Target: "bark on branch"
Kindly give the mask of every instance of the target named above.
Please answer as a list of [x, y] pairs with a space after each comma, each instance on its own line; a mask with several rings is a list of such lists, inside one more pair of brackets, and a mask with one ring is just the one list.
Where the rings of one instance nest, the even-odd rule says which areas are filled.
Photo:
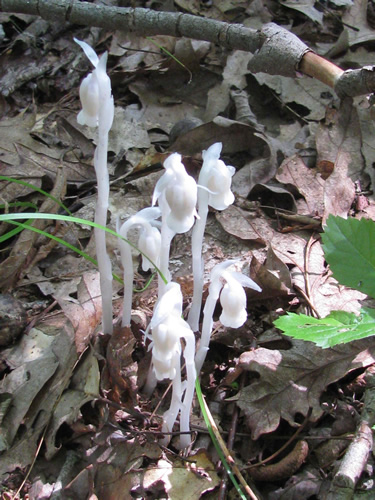
[[375, 66], [368, 66], [355, 70], [344, 71], [336, 65], [317, 55], [297, 37], [285, 29], [272, 23], [267, 24], [260, 30], [254, 30], [238, 24], [232, 24], [182, 13], [163, 12], [140, 8], [127, 8], [106, 6], [73, 0], [0, 0], [0, 12], [7, 12], [37, 15], [48, 21], [60, 22], [64, 21], [76, 24], [100, 27], [110, 31], [116, 30], [134, 32], [141, 36], [166, 35], [177, 37], [184, 37], [216, 43], [229, 49], [249, 51], [254, 54], [249, 66], [250, 71], [267, 73], [296, 78], [298, 72], [314, 77], [333, 88], [340, 98], [371, 93], [375, 91]]

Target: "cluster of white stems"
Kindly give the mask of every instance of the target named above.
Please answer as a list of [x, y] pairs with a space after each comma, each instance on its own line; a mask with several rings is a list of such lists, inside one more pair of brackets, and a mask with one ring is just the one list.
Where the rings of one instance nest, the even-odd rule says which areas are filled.
[[[220, 160], [221, 143], [216, 143], [203, 152], [203, 163], [197, 184], [194, 178], [188, 175], [178, 153], [171, 154], [164, 162], [165, 172], [155, 186], [151, 207], [142, 210], [117, 227], [117, 231], [124, 239], [120, 240], [121, 259], [124, 271], [124, 294], [122, 326], [130, 326], [131, 317], [133, 278], [133, 265], [131, 248], [127, 241], [129, 229], [135, 228], [140, 230], [137, 247], [142, 254], [142, 267], [144, 271], [157, 267], [159, 271], [158, 297], [152, 318], [144, 335], [151, 340], [152, 362], [145, 389], [145, 393], [151, 393], [159, 380], [169, 379], [173, 381], [171, 404], [163, 416], [163, 432], [170, 433], [180, 412], [180, 447], [186, 447], [191, 443], [189, 417], [194, 394], [195, 380], [201, 369], [207, 353], [213, 324], [213, 315], [216, 304], [219, 299], [222, 307], [220, 321], [225, 327], [237, 328], [243, 325], [247, 319], [245, 286], [261, 292], [258, 285], [248, 277], [234, 270], [235, 261], [226, 261], [215, 266], [211, 272], [208, 298], [203, 311], [203, 322], [200, 343], [196, 351], [194, 332], [198, 332], [202, 300], [204, 265], [202, 254], [203, 239], [209, 206], [217, 210], [224, 210], [235, 200], [230, 186], [235, 169]], [[82, 81], [80, 92], [82, 110], [78, 116], [78, 123], [99, 128], [99, 138], [94, 162], [98, 180], [98, 199], [95, 221], [105, 226], [108, 205], [109, 183], [107, 164], [107, 149], [108, 133], [112, 123], [114, 110], [109, 78], [106, 73], [106, 53], [99, 59], [93, 49], [85, 43], [77, 41], [96, 69]], [[187, 232], [192, 228], [192, 260], [194, 287], [192, 304], [187, 323], [182, 317], [183, 298], [180, 285], [172, 281], [169, 269], [169, 258], [171, 241], [175, 235]], [[105, 231], [98, 230], [95, 234], [100, 275], [103, 306], [103, 330], [109, 334], [112, 330], [112, 309], [111, 264], [106, 252]], [[186, 379], [181, 380], [181, 355], [185, 361]], [[168, 443], [169, 437], [167, 433], [163, 443]]]

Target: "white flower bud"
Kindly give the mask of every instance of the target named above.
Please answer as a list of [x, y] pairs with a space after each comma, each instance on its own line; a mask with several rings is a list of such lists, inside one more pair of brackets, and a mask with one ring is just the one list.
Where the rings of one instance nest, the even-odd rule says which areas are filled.
[[215, 167], [212, 171], [207, 183], [207, 187], [210, 191], [208, 204], [212, 207], [218, 210], [223, 210], [225, 209], [234, 202], [234, 196], [231, 190], [232, 177], [235, 171], [233, 167], [227, 166], [225, 164], [222, 160], [217, 160]]
[[80, 97], [82, 108], [77, 117], [77, 122], [81, 125], [86, 125], [90, 127], [97, 127], [98, 123], [99, 109], [99, 86], [96, 78], [95, 78], [91, 72], [82, 82], [80, 88]]
[[147, 270], [155, 268], [150, 261], [151, 261], [157, 266], [159, 266], [160, 255], [161, 245], [161, 235], [159, 230], [155, 227], [153, 227], [148, 224], [144, 224], [139, 237], [138, 243], [138, 247], [141, 252], [146, 255], [142, 255], [142, 270], [146, 272]]
[[165, 160], [164, 167], [166, 170], [165, 174], [160, 178], [155, 187], [153, 198], [153, 205], [161, 197], [163, 196], [167, 204], [170, 211], [167, 215], [167, 225], [174, 233], [179, 234], [186, 232], [191, 228], [194, 223], [194, 219], [197, 214], [195, 208], [197, 200], [197, 186], [195, 180], [187, 174], [184, 166], [181, 161], [181, 155], [174, 153]]
[[176, 318], [171, 317], [164, 320], [164, 322], [159, 324], [152, 329], [152, 337], [153, 341], [152, 354], [152, 359], [155, 375], [158, 380], [162, 380], [166, 378], [172, 379], [176, 376], [176, 371], [174, 367], [174, 357], [176, 353], [180, 355], [181, 349], [180, 337], [178, 333], [178, 327], [175, 323]]
[[218, 210], [223, 210], [233, 203], [234, 199], [234, 195], [231, 191], [232, 176], [234, 175], [235, 171], [234, 167], [225, 165], [223, 161], [219, 159], [222, 145], [219, 143], [214, 143], [208, 150], [203, 152], [203, 158], [204, 160], [199, 178], [198, 184], [209, 190], [208, 204], [212, 207]]
[[232, 278], [226, 271], [225, 275], [226, 283], [221, 291], [220, 302], [223, 309], [220, 319], [221, 322], [225, 327], [238, 328], [244, 324], [247, 318], [246, 305], [246, 295], [243, 287], [237, 280]]
[[165, 197], [171, 211], [167, 218], [167, 224], [175, 233], [179, 234], [187, 232], [193, 225], [196, 212], [195, 208], [197, 200], [197, 188], [195, 180], [185, 172], [185, 175], [176, 176], [175, 182], [167, 187], [165, 191]]
[[[176, 355], [181, 355], [181, 338], [186, 338], [193, 335], [187, 323], [181, 318], [182, 310], [182, 292], [179, 284], [170, 281], [166, 287], [164, 293], [157, 304], [150, 324], [152, 332], [152, 362], [156, 378], [159, 380], [166, 378], [172, 379], [176, 376], [175, 363]], [[194, 364], [194, 347], [185, 361]], [[187, 352], [185, 349], [185, 357]]]

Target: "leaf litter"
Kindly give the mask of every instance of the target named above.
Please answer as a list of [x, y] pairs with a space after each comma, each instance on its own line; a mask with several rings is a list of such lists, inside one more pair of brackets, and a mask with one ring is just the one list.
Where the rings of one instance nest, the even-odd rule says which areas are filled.
[[[264, 498], [309, 497], [325, 486], [315, 462], [323, 445], [330, 449], [322, 454], [332, 459], [320, 464], [327, 478], [333, 477], [332, 463], [340, 456], [333, 451], [332, 428], [352, 411], [344, 404], [346, 393], [355, 412], [360, 412], [364, 385], [349, 389], [375, 360], [370, 338], [324, 350], [299, 340], [285, 340], [272, 322], [288, 310], [325, 316], [334, 310], [356, 312], [366, 296], [337, 283], [326, 264], [319, 236], [321, 225], [330, 214], [374, 218], [373, 199], [369, 196], [364, 210], [354, 210], [359, 197], [368, 194], [374, 178], [373, 125], [364, 99], [338, 101], [326, 86], [309, 78], [289, 79], [248, 72], [249, 55], [240, 51], [229, 52], [211, 44], [162, 36], [147, 38], [68, 26], [61, 30], [32, 16], [0, 15], [5, 32], [2, 68], [20, 66], [19, 46], [30, 48], [22, 56], [23, 71], [0, 75], [0, 173], [52, 191], [62, 166], [66, 174], [66, 186], [57, 195], [77, 215], [93, 217], [95, 188], [92, 161], [96, 135], [76, 122], [79, 83], [87, 68], [73, 44], [72, 37], [87, 38], [101, 51], [109, 50], [109, 65], [116, 105], [115, 123], [110, 135], [109, 165], [111, 178], [110, 227], [148, 205], [162, 163], [169, 152], [180, 151], [191, 174], [197, 177], [201, 163], [200, 152], [216, 141], [223, 141], [223, 159], [237, 168], [233, 184], [237, 202], [224, 212], [209, 214], [204, 247], [205, 278], [214, 265], [227, 258], [240, 259], [263, 290], [259, 295], [248, 292], [248, 322], [238, 331], [218, 327], [202, 372], [202, 387], [226, 439], [234, 413], [239, 410], [240, 419], [231, 445], [240, 466], [251, 472], [251, 466], [276, 452], [299, 429], [311, 452], [303, 458], [293, 459], [295, 441], [275, 462], [298, 463], [299, 469], [286, 468], [286, 476], [269, 476], [267, 492], [254, 473], [255, 485]], [[130, 498], [215, 498], [222, 474], [216, 470], [216, 455], [207, 438], [196, 404], [194, 410], [196, 446], [187, 457], [177, 455], [157, 443], [161, 425], [157, 405], [166, 406], [163, 383], [148, 400], [142, 393], [150, 361], [142, 331], [146, 329], [155, 301], [155, 283], [134, 298], [137, 321], [131, 330], [118, 328], [110, 340], [100, 333], [101, 317], [98, 274], [83, 258], [24, 232], [1, 245], [1, 292], [10, 290], [26, 307], [30, 325], [16, 343], [1, 349], [0, 436], [2, 482], [4, 491], [15, 492], [32, 464], [22, 495], [47, 499], [63, 488], [67, 497]], [[267, 1], [258, 6], [215, 0], [202, 11], [199, 3], [178, 1], [175, 5], [187, 12], [258, 27], [270, 20], [281, 23], [287, 18], [293, 31], [322, 54], [340, 50], [340, 61], [348, 65], [354, 57], [367, 65], [369, 52], [365, 42], [373, 40], [374, 32], [364, 11], [350, 2], [330, 2], [330, 12], [318, 10], [314, 2], [278, 2], [273, 10]], [[180, 234], [172, 251], [173, 274], [181, 281], [187, 307], [191, 298], [189, 239]], [[0, 181], [1, 205], [23, 200], [35, 203], [42, 212], [44, 201], [40, 194], [19, 184]], [[93, 240], [86, 228], [65, 226], [64, 236], [94, 256]], [[109, 241], [115, 272], [121, 274], [115, 241]], [[115, 291], [114, 316], [120, 317], [121, 285]], [[141, 290], [149, 277], [137, 272], [134, 286]], [[177, 123], [179, 132], [172, 146], [168, 136]], [[158, 45], [172, 53], [191, 73], [168, 56]], [[40, 57], [44, 61], [37, 73], [34, 62]], [[0, 229], [2, 235], [10, 228], [3, 224]], [[30, 43], [29, 31], [39, 44]], [[47, 230], [60, 230], [51, 223]]]

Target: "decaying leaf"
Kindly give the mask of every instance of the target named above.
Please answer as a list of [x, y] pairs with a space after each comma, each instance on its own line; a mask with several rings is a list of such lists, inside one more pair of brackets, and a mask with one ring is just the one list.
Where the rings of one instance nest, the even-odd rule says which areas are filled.
[[257, 372], [261, 377], [240, 391], [234, 399], [245, 414], [254, 439], [265, 433], [271, 432], [277, 428], [282, 417], [292, 426], [297, 426], [295, 419], [297, 413], [306, 416], [310, 408], [312, 409], [311, 420], [316, 422], [323, 412], [320, 403], [321, 395], [328, 385], [338, 380], [356, 368], [368, 366], [374, 362], [375, 354], [374, 341], [371, 338], [339, 346], [334, 348], [323, 350], [310, 343], [292, 340], [292, 349], [286, 351], [270, 350], [261, 348], [241, 354], [237, 365], [243, 370]]

